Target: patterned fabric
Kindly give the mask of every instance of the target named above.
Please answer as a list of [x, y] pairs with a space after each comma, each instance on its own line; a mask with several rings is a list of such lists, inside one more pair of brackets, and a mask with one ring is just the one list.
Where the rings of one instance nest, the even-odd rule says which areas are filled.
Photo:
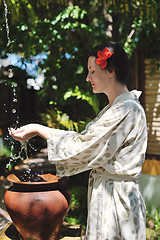
[[95, 119], [88, 124], [83, 132], [79, 133], [72, 131], [67, 131], [55, 129], [51, 129], [48, 138], [48, 157], [50, 162], [56, 164], [57, 172], [57, 176], [70, 176], [84, 171], [91, 170], [88, 188], [88, 220], [87, 225], [86, 240], [145, 240], [145, 205], [140, 192], [138, 181], [144, 161], [147, 144], [147, 134], [146, 119], [144, 111], [138, 100], [141, 92], [135, 90], [121, 95], [116, 98], [112, 106], [108, 104], [99, 114]]

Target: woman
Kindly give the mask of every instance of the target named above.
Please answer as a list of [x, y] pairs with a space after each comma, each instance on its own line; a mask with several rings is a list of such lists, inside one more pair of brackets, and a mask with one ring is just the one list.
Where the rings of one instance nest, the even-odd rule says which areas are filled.
[[48, 144], [48, 153], [49, 161], [56, 164], [57, 171], [57, 175], [62, 176], [68, 176], [79, 173], [84, 171], [91, 170], [88, 188], [88, 215], [86, 237], [87, 240], [145, 240], [145, 205], [139, 189], [138, 178], [140, 176], [143, 163], [145, 158], [145, 154], [147, 143], [147, 137], [146, 120], [144, 111], [138, 100], [141, 93], [135, 90], [129, 92], [127, 87], [128, 67], [128, 60], [125, 51], [116, 43], [110, 42], [110, 43], [96, 47], [89, 56], [88, 61], [88, 69], [87, 82], [91, 83], [94, 93], [105, 93], [109, 99], [109, 103], [99, 114], [95, 119], [88, 124], [83, 132], [79, 133], [55, 129], [51, 129], [47, 127], [36, 124], [30, 124], [16, 130], [12, 129], [11, 134], [14, 138], [21, 141], [26, 140], [38, 135], [47, 140]]

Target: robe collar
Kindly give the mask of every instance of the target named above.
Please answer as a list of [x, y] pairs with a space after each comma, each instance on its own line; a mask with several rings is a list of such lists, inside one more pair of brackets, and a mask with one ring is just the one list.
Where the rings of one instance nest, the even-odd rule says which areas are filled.
[[121, 100], [130, 99], [139, 100], [139, 98], [142, 92], [141, 91], [133, 90], [132, 91], [125, 93], [122, 94], [116, 97], [112, 105], [113, 105], [120, 101]]

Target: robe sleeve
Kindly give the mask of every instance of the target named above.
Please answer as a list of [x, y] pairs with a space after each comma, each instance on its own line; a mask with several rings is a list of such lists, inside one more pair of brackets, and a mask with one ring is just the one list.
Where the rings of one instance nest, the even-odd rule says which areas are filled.
[[86, 128], [86, 130], [81, 133], [77, 133], [73, 131], [67, 131], [56, 129], [51, 129], [47, 139], [48, 149], [48, 157], [50, 162], [56, 164], [57, 174], [59, 176], [68, 176], [80, 173], [91, 169], [95, 169], [104, 165], [108, 162], [126, 141], [131, 141], [139, 135], [140, 129], [136, 130], [136, 124], [137, 126], [141, 123], [143, 129], [142, 117], [143, 119], [143, 112], [135, 101], [127, 101], [125, 102], [121, 102], [115, 105], [110, 108], [98, 119]]

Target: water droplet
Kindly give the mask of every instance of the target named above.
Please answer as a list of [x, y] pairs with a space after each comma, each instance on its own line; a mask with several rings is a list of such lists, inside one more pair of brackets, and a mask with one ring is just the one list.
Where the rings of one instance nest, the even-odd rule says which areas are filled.
[[10, 165], [10, 163], [9, 163], [7, 164], [6, 165], [7, 170], [8, 169]]
[[16, 109], [12, 109], [12, 113], [16, 113]]

